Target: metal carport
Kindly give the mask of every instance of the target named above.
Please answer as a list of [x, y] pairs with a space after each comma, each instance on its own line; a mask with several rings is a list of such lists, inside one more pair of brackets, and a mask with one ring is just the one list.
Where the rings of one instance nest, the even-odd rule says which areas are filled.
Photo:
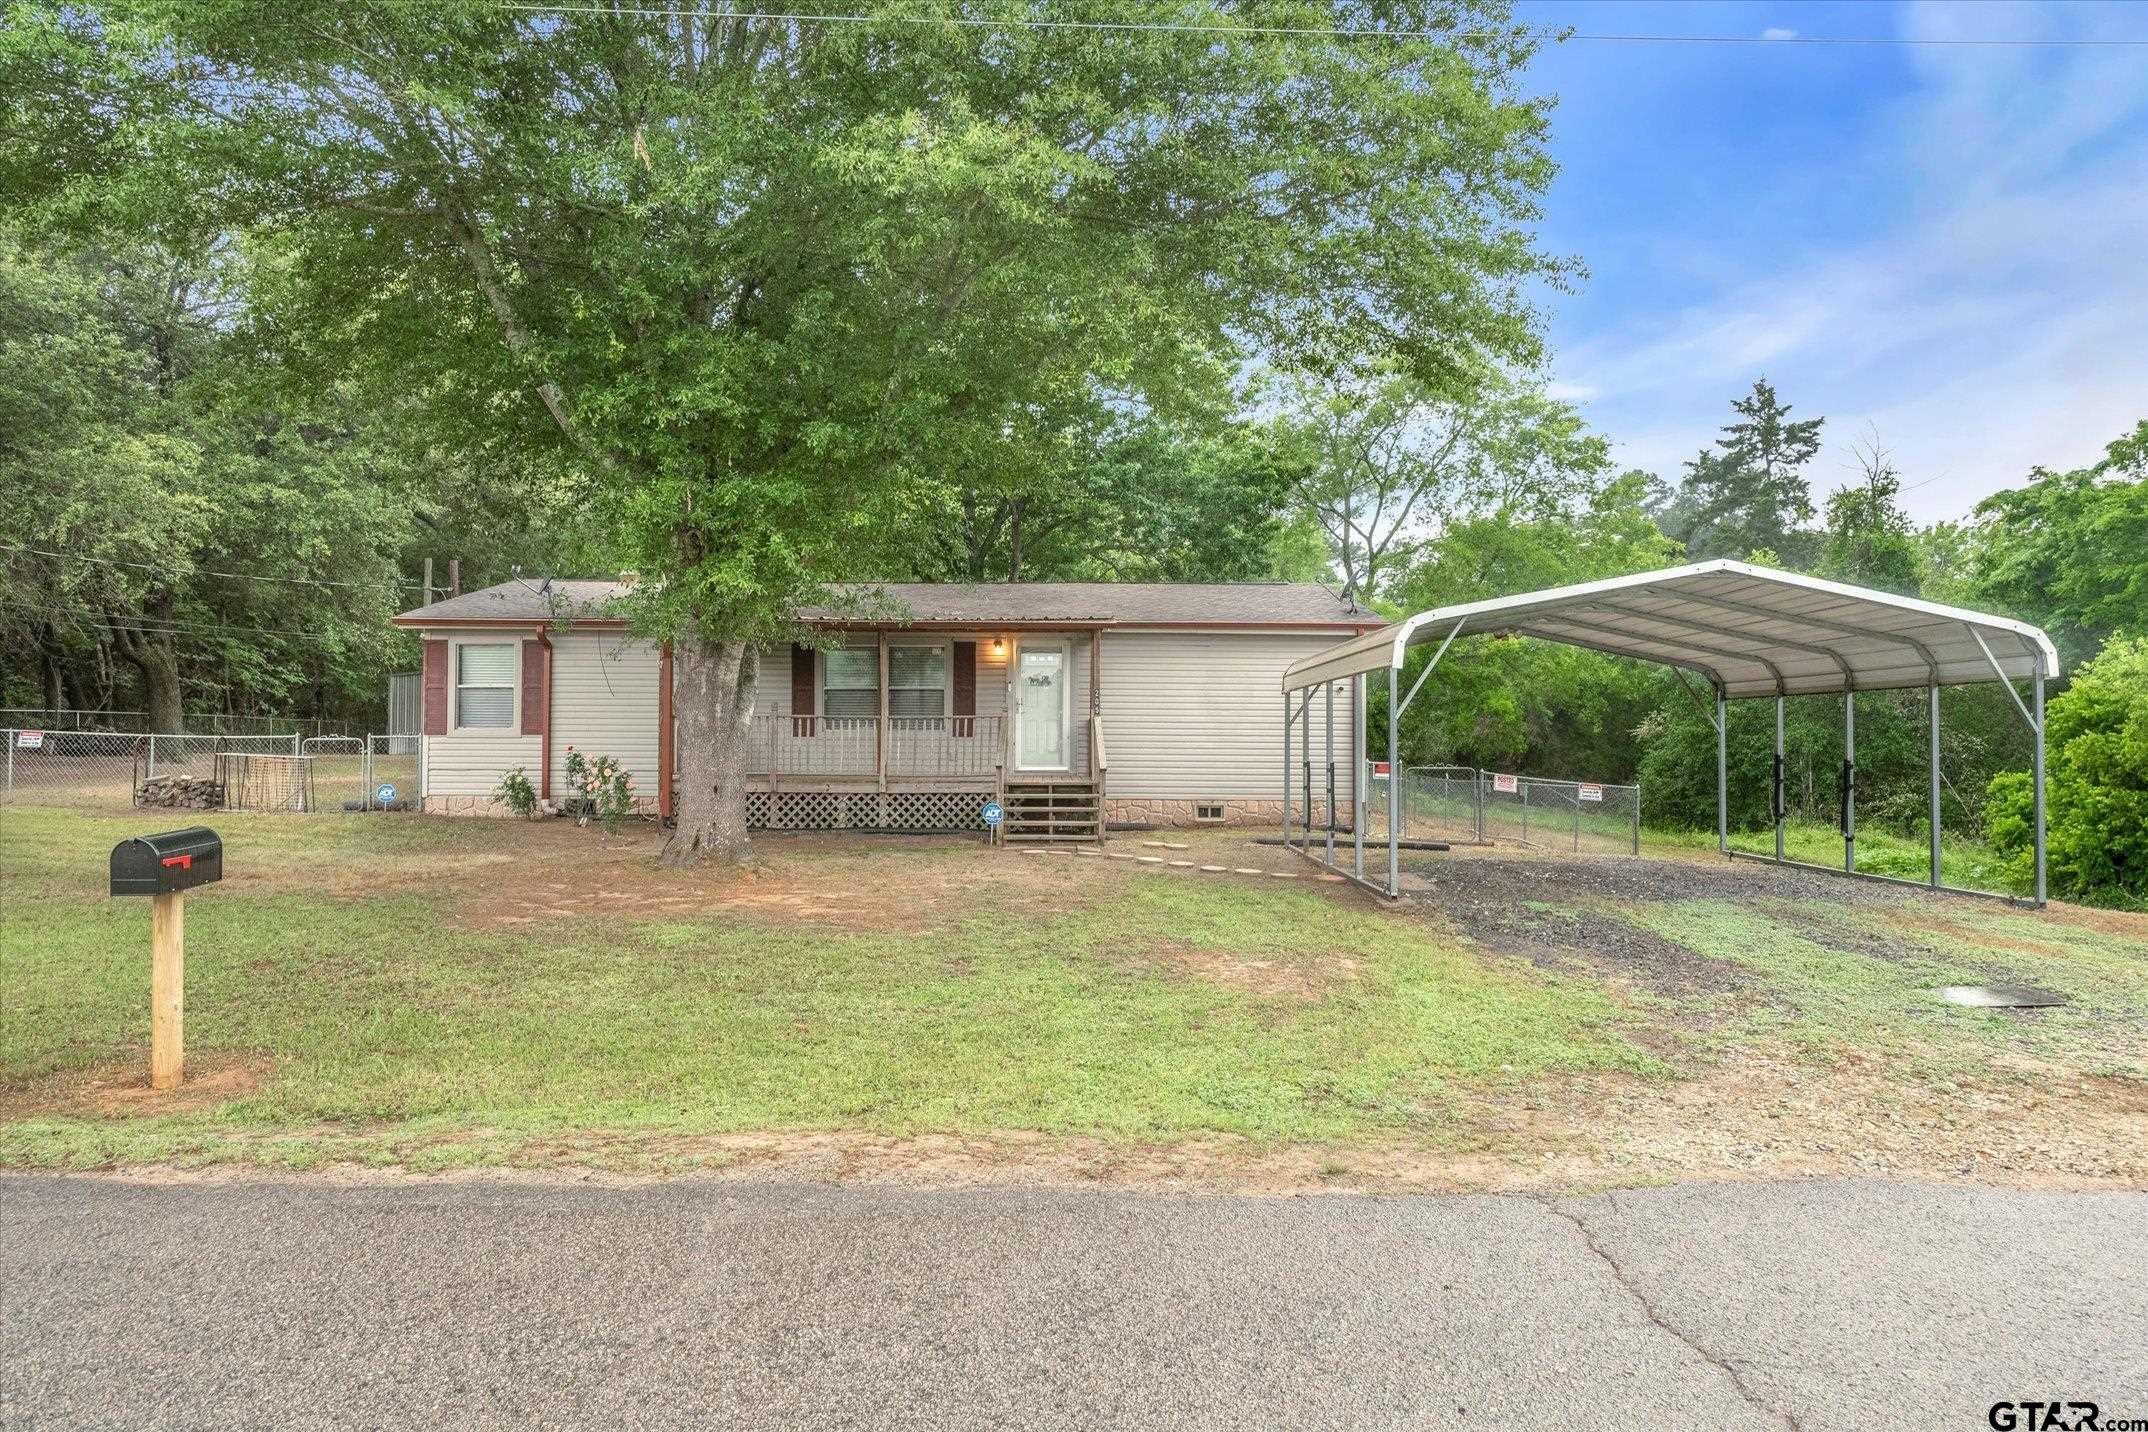
[[[1855, 869], [1855, 692], [1922, 687], [1929, 692], [1931, 865], [1928, 883], [1942, 890], [1939, 807], [1939, 687], [1997, 681], [2004, 685], [2034, 738], [2034, 902], [2045, 901], [2044, 684], [2059, 669], [2055, 648], [2042, 630], [2010, 619], [1723, 559], [1426, 611], [1293, 663], [1282, 679], [1285, 733], [1284, 828], [1292, 837], [1292, 770], [1303, 767], [1302, 819], [1294, 847], [1317, 862], [1391, 897], [1400, 895], [1399, 720], [1453, 642], [1469, 635], [1525, 636], [1668, 665], [1706, 680], [1714, 692], [1719, 850], [1727, 857], [1769, 860], [1728, 846], [1727, 702], [1769, 696], [1777, 701], [1773, 799], [1777, 863], [1822, 869], [1784, 858], [1784, 697], [1836, 693], [1844, 695], [1845, 757], [1842, 779], [1843, 873], [1884, 880]], [[1310, 708], [1314, 688], [1352, 682], [1363, 753], [1365, 680], [1384, 668], [1389, 691], [1387, 879], [1367, 881], [1364, 870], [1368, 770], [1354, 783], [1353, 860], [1348, 870], [1334, 860], [1333, 737], [1328, 739], [1328, 854], [1314, 852]], [[1405, 695], [1398, 678], [1410, 646], [1435, 641], [1439, 648]], [[2029, 704], [2013, 689], [2016, 679], [2032, 683]], [[1293, 749], [1295, 731], [1304, 731], [1302, 763]]]

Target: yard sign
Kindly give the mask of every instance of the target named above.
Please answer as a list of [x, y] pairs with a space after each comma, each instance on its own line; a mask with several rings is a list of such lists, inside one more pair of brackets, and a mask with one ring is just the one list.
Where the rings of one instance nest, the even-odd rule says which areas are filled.
[[1518, 789], [1518, 776], [1511, 774], [1494, 774], [1493, 788], [1496, 793], [1516, 793]]

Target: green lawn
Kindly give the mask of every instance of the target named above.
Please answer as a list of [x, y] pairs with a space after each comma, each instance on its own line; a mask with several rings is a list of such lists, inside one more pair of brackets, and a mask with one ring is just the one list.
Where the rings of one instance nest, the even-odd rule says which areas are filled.
[[[2006, 1053], [2088, 1071], [2133, 1072], [2148, 1005], [2148, 919], [2110, 933], [1965, 901], [1843, 910], [1832, 885], [1808, 899], [1682, 888], [1721, 863], [1657, 859], [1605, 866], [1666, 885], [1660, 900], [1599, 892], [1583, 864], [1538, 856], [1504, 872], [1530, 890], [1515, 927], [1478, 928], [1439, 900], [1389, 911], [1349, 886], [989, 851], [967, 841], [794, 838], [766, 841], [761, 872], [669, 872], [652, 861], [649, 834], [399, 816], [223, 816], [228, 879], [188, 901], [187, 1086], [169, 1096], [146, 1091], [148, 902], [104, 896], [104, 860], [113, 841], [156, 823], [138, 817], [13, 807], [0, 821], [0, 1165], [90, 1166], [146, 1161], [310, 1164], [333, 1158], [418, 1166], [575, 1160], [670, 1166], [686, 1141], [746, 1134], [1078, 1139], [1119, 1147], [1236, 1138], [1255, 1148], [1389, 1146], [1461, 1154], [1528, 1143], [1509, 1114], [1590, 1090], [1669, 1087], [1760, 1039], [1818, 1067], [1857, 1049], [1899, 1060], [1905, 1078], [1966, 1077]], [[2034, 1026], [1932, 1004], [1930, 985], [1989, 969], [1963, 956], [1961, 929], [1988, 930], [2080, 1006]], [[1694, 966], [1735, 968], [1737, 980], [1684, 987], [1634, 975], [1606, 951], [1652, 940]], [[1194, 858], [1309, 872], [1294, 855], [1210, 831], [1191, 836]], [[1883, 952], [1863, 932], [1879, 917], [1894, 922]], [[1481, 853], [1439, 868], [1461, 883]]]

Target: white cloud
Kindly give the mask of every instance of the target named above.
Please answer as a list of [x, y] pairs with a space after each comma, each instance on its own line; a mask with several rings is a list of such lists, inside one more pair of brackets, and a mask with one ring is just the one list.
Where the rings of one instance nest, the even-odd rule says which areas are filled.
[[[1728, 402], [1764, 371], [1802, 414], [1826, 414], [1828, 446], [1810, 472], [1820, 494], [1847, 480], [1848, 445], [1874, 424], [1916, 490], [1905, 501], [1921, 520], [1960, 516], [1990, 491], [2019, 483], [2032, 465], [2076, 466], [2148, 414], [2148, 70], [2135, 52], [1952, 52], [1918, 54], [1919, 91], [1891, 114], [1871, 143], [1902, 174], [1901, 221], [1885, 236], [1782, 272], [1702, 289], [1692, 304], [1646, 325], [1572, 344], [1555, 365], [1562, 386], [1589, 393], [1588, 416], [1618, 440], [1619, 460], [1671, 474], [1729, 418]], [[1955, 21], [1957, 10], [1910, 16], [1912, 33]]]
[[1770, 41], [1785, 41], [1797, 38], [1799, 32], [1794, 29], [1783, 27], [1771, 26], [1764, 29], [1761, 33], [1760, 38]]

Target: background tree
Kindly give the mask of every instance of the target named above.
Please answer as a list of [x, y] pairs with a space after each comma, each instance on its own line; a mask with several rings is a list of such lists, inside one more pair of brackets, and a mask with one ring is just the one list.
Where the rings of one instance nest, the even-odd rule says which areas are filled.
[[1918, 594], [1921, 563], [1910, 520], [1900, 504], [1901, 477], [1875, 431], [1852, 449], [1861, 480], [1830, 495], [1825, 508], [1826, 539], [1817, 567], [1820, 576], [1906, 595]]
[[1823, 418], [1793, 421], [1771, 384], [1762, 376], [1747, 396], [1732, 401], [1739, 418], [1724, 427], [1714, 447], [1700, 451], [1687, 465], [1680, 493], [1669, 514], [1683, 525], [1672, 532], [1684, 542], [1690, 560], [1726, 557], [1741, 559], [1758, 550], [1771, 552], [1792, 567], [1804, 568], [1811, 561], [1813, 542], [1804, 526], [1815, 514], [1803, 468], [1818, 451]]
[[[1058, 425], [1023, 421], [1119, 395], [1166, 414], [1213, 402], [1216, 374], [1253, 353], [1286, 371], [1372, 354], [1426, 385], [1538, 355], [1536, 326], [1518, 293], [1565, 270], [1535, 249], [1528, 229], [1547, 178], [1545, 103], [1519, 95], [1518, 75], [1537, 43], [1497, 3], [1171, 10], [1169, 20], [1311, 29], [1376, 24], [1425, 39], [1038, 29], [956, 8], [851, 24], [734, 15], [526, 14], [483, 3], [297, 10], [256, 0], [118, 1], [17, 17], [110, 115], [85, 173], [75, 144], [66, 171], [30, 169], [69, 218], [257, 233], [286, 259], [258, 317], [294, 378], [350, 373], [375, 394], [420, 395], [440, 447], [562, 445], [590, 479], [592, 512], [643, 574], [632, 614], [644, 635], [676, 641], [681, 795], [672, 858], [745, 853], [744, 764], [756, 645], [793, 636], [793, 613], [833, 581], [895, 563], [944, 465], [975, 472], [988, 451], [1021, 466]], [[36, 154], [36, 124], [11, 153]]]
[[1378, 595], [1389, 573], [1408, 567], [1446, 523], [1479, 516], [1515, 521], [1552, 517], [1608, 466], [1608, 447], [1586, 429], [1573, 409], [1494, 369], [1481, 369], [1432, 386], [1403, 371], [1372, 369], [1321, 381], [1296, 379], [1283, 385], [1284, 416], [1277, 423], [1304, 474], [1295, 501], [1323, 527], [1346, 596]]

